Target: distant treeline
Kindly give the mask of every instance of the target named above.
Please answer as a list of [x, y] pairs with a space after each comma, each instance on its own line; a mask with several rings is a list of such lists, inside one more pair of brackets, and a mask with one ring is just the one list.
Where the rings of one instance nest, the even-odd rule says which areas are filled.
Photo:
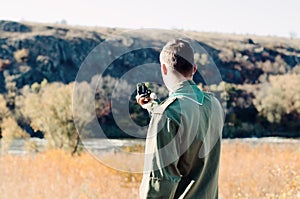
[[[218, 85], [203, 86], [199, 85], [204, 91], [208, 89], [220, 97], [227, 115], [223, 135], [224, 138], [247, 137], [281, 136], [286, 137], [299, 137], [300, 133], [300, 87], [295, 85], [300, 85], [300, 75], [294, 74], [270, 76], [266, 82], [255, 85], [240, 85], [230, 84], [223, 82]], [[44, 137], [48, 140], [48, 147], [53, 148], [71, 149], [75, 153], [79, 148], [80, 140], [73, 121], [72, 96], [75, 84], [49, 83], [45, 80], [40, 83], [36, 83], [17, 91], [14, 84], [10, 84], [9, 92], [4, 95], [0, 95], [0, 129], [2, 139], [7, 146], [13, 138]], [[132, 137], [119, 128], [112, 113], [111, 100], [113, 90], [117, 81], [115, 78], [109, 76], [102, 78], [97, 77], [92, 79], [101, 82], [94, 91], [89, 84], [83, 82], [75, 86], [81, 86], [85, 93], [92, 94], [95, 90], [95, 107], [94, 111], [89, 112], [87, 106], [91, 105], [84, 102], [86, 95], [78, 95], [83, 98], [76, 100], [81, 104], [75, 108], [77, 113], [81, 118], [81, 123], [76, 125], [77, 129], [88, 125], [93, 114], [96, 114], [99, 124], [107, 137], [116, 138]], [[140, 108], [140, 106], [135, 102], [133, 93], [128, 105], [131, 119], [138, 125], [145, 126], [149, 121], [149, 117], [147, 112]], [[152, 86], [153, 92], [158, 92], [160, 96], [167, 95], [166, 89], [158, 86]], [[92, 131], [80, 134], [85, 135], [90, 138], [99, 136], [100, 135]], [[123, 89], [131, 89], [127, 83], [123, 82]], [[34, 144], [27, 145], [35, 150]]]

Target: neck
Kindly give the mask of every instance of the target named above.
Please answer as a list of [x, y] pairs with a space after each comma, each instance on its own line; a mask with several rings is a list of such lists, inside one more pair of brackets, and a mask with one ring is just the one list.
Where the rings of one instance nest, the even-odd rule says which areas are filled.
[[178, 76], [174, 74], [170, 75], [168, 75], [168, 76], [164, 78], [164, 82], [166, 86], [170, 93], [174, 92], [175, 91], [178, 84], [185, 81], [192, 80], [192, 77], [187, 77], [181, 76], [183, 75]]

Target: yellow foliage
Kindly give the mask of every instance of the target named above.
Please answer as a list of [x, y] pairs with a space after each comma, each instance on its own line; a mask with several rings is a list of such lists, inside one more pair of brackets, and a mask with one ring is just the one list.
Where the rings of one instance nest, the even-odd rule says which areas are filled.
[[24, 62], [28, 61], [29, 57], [30, 54], [28, 49], [23, 49], [25, 48], [18, 50], [14, 52], [14, 57], [18, 63]]
[[15, 120], [10, 117], [8, 118], [4, 118], [1, 125], [3, 139], [8, 138], [14, 139], [17, 138], [28, 138], [29, 136], [29, 134], [28, 134], [21, 128], [20, 127]]
[[23, 115], [28, 117], [31, 122], [32, 127], [36, 130], [40, 130], [45, 133], [45, 137], [48, 141], [49, 147], [59, 148], [72, 149], [76, 146], [77, 142], [78, 135], [75, 128], [73, 120], [72, 111], [72, 98], [73, 84], [65, 85], [58, 83], [53, 83], [51, 84], [47, 84], [41, 87], [39, 91], [37, 92], [28, 93], [24, 98], [23, 104], [21, 108]]
[[294, 74], [285, 74], [287, 75], [269, 76], [269, 84], [263, 84], [259, 90], [256, 94], [256, 97], [253, 102], [260, 114], [267, 118], [271, 122], [280, 122], [283, 115], [293, 113], [300, 116], [300, 75]]
[[20, 128], [16, 121], [10, 117], [6, 117], [8, 118], [3, 118], [3, 119], [0, 125], [2, 136], [3, 136], [1, 142], [1, 150], [4, 152], [9, 148], [13, 139], [20, 138], [29, 138], [29, 134], [28, 134]]
[[3, 96], [3, 95], [0, 94], [0, 121], [1, 123], [1, 119], [8, 116], [9, 115], [9, 111], [6, 105], [6, 101]]

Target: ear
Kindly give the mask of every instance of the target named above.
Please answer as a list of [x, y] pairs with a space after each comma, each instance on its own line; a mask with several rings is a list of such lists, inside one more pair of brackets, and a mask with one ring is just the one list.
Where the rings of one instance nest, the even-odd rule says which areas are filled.
[[167, 75], [167, 68], [165, 64], [162, 64], [161, 68], [162, 66], [162, 71], [164, 75]]
[[197, 65], [195, 64], [194, 63], [193, 70], [193, 75], [196, 73], [197, 69]]

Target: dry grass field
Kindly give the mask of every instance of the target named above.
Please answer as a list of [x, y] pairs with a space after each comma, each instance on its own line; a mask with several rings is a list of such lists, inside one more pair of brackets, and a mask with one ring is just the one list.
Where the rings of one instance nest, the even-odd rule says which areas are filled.
[[220, 186], [220, 199], [224, 198], [229, 199], [233, 198], [248, 199], [260, 198], [269, 199], [286, 199], [284, 198], [295, 199], [300, 198], [300, 146], [299, 142], [293, 144], [289, 143], [262, 143], [256, 144], [244, 143], [233, 141], [224, 144], [222, 151], [220, 178], [219, 182]]
[[[92, 199], [105, 198], [103, 199], [116, 198], [127, 199], [138, 198], [138, 189], [141, 178], [141, 174], [134, 174], [126, 173], [114, 170], [103, 165], [89, 154], [85, 153], [78, 156], [72, 156], [65, 152], [61, 151], [47, 151], [32, 156], [28, 155], [23, 156], [5, 155], [0, 156], [0, 198], [3, 199], [57, 199]], [[247, 198], [252, 199], [258, 198], [271, 199], [281, 199], [286, 198], [295, 199], [300, 198], [300, 149], [299, 142], [293, 143], [253, 143], [232, 140], [223, 142], [220, 173], [220, 198], [223, 199]], [[110, 157], [111, 161], [120, 162], [132, 162], [127, 166], [139, 165], [123, 156], [114, 155]]]

